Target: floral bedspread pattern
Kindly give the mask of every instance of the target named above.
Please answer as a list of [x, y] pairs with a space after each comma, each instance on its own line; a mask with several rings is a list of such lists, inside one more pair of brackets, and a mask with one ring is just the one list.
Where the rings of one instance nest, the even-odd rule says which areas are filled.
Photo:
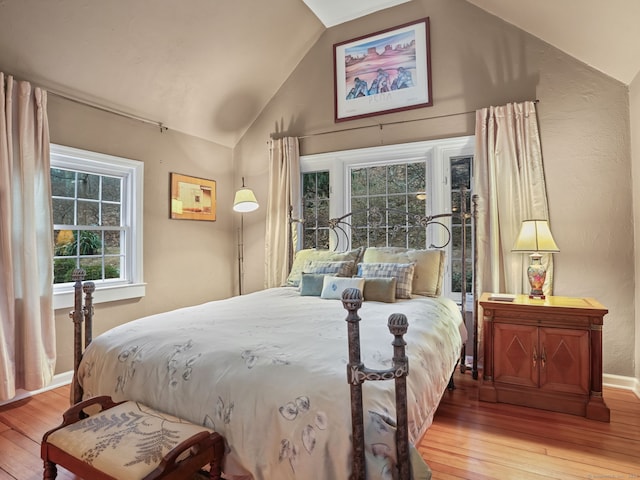
[[[294, 287], [281, 287], [150, 316], [116, 327], [95, 339], [84, 354], [78, 375], [86, 398], [98, 395], [111, 395], [115, 401], [136, 400], [161, 411], [213, 429], [225, 437], [228, 447], [224, 466], [225, 478], [263, 480], [336, 480], [349, 478], [351, 457], [351, 420], [347, 366], [348, 361], [346, 313], [340, 301], [301, 296]], [[431, 424], [434, 413], [454, 368], [466, 334], [457, 305], [445, 298], [416, 297], [394, 303], [364, 302], [360, 312], [361, 357], [366, 367], [384, 369], [391, 365], [392, 347], [386, 320], [393, 313], [404, 313], [410, 322], [406, 337], [409, 366], [407, 381], [411, 443], [417, 441]], [[363, 386], [368, 479], [390, 480], [395, 459], [394, 436], [394, 381], [366, 382]], [[415, 479], [429, 478], [431, 472], [414, 454], [412, 464]]]

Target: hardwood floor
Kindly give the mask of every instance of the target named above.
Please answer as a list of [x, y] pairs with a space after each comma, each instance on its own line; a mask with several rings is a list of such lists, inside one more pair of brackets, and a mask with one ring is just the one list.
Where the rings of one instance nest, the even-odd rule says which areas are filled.
[[[551, 479], [640, 479], [640, 400], [630, 391], [605, 388], [604, 397], [611, 410], [611, 423], [603, 423], [574, 416], [501, 404], [492, 404], [478, 401], [478, 383], [467, 374], [456, 374], [457, 389], [452, 392], [446, 392], [431, 427], [419, 445], [419, 450], [433, 470], [433, 480], [467, 479], [478, 480]], [[65, 386], [0, 407], [0, 480], [34, 480], [42, 478], [42, 463], [40, 457], [39, 442], [44, 432], [59, 424], [62, 412], [68, 407], [69, 387]], [[60, 467], [58, 478], [62, 480], [81, 480]]]
[[[19, 480], [41, 480], [43, 476], [43, 465], [40, 456], [40, 440], [46, 431], [60, 424], [63, 412], [69, 407], [69, 385], [52, 390], [0, 407], [0, 480], [14, 479]], [[81, 479], [60, 467], [57, 479], [64, 480]]]
[[640, 479], [640, 400], [630, 391], [604, 387], [604, 398], [611, 411], [611, 423], [604, 423], [575, 416], [510, 405], [478, 402], [478, 381], [471, 380], [470, 373], [456, 375], [456, 391], [446, 392], [435, 416], [433, 424], [420, 443], [419, 450], [432, 469], [434, 480], [474, 479]]

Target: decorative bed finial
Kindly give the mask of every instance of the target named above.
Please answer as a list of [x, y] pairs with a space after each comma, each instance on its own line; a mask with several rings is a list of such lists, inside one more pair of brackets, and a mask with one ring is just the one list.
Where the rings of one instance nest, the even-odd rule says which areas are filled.
[[403, 335], [407, 332], [408, 326], [408, 321], [405, 314], [394, 313], [389, 316], [388, 323], [388, 327], [390, 332], [394, 335]]
[[95, 290], [95, 283], [93, 282], [85, 282], [83, 285], [83, 292], [86, 294], [93, 293]]
[[84, 269], [78, 268], [73, 270], [72, 275], [72, 281], [76, 282], [84, 280], [85, 276], [86, 273]]
[[362, 294], [360, 290], [356, 288], [348, 288], [343, 291], [342, 296], [342, 300], [344, 308], [350, 312], [359, 310], [361, 308], [363, 299]]

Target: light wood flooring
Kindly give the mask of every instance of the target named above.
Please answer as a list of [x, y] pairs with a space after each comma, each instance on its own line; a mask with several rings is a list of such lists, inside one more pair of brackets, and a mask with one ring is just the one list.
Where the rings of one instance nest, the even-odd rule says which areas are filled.
[[[431, 427], [419, 445], [419, 450], [433, 470], [433, 480], [466, 479], [492, 480], [543, 479], [640, 479], [640, 401], [632, 392], [605, 387], [604, 398], [611, 410], [611, 423], [603, 423], [573, 416], [502, 404], [491, 404], [478, 401], [478, 383], [467, 374], [456, 374], [457, 389], [452, 392], [446, 392]], [[59, 424], [62, 412], [68, 407], [69, 387], [65, 386], [0, 407], [0, 480], [34, 480], [42, 478], [39, 442], [44, 432]], [[58, 478], [62, 480], [80, 479], [60, 467]]]

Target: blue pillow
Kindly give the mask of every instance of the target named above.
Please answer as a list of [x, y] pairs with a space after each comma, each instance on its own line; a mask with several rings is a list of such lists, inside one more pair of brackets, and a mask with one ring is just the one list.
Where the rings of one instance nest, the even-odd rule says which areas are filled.
[[301, 296], [320, 296], [322, 291], [323, 286], [324, 274], [307, 273], [301, 273], [300, 288], [299, 286]]

